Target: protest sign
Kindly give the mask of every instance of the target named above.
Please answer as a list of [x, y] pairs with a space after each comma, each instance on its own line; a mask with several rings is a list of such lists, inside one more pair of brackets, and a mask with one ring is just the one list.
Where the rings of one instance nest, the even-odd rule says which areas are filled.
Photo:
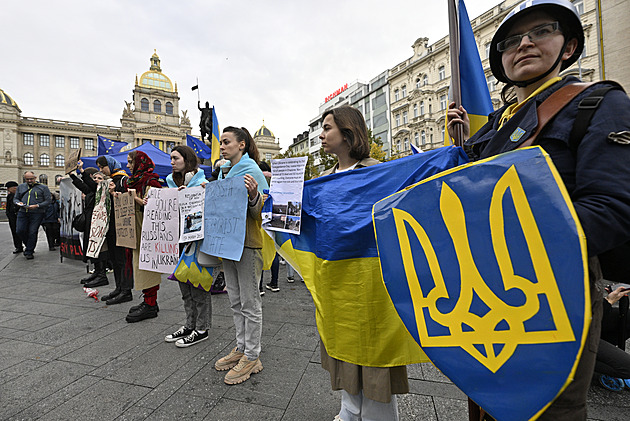
[[59, 185], [60, 199], [60, 224], [61, 256], [78, 260], [82, 260], [84, 251], [82, 249], [82, 238], [84, 234], [77, 231], [72, 228], [72, 222], [75, 217], [82, 213], [82, 202], [81, 191], [74, 187], [70, 178], [66, 177], [61, 180]]
[[304, 172], [307, 160], [307, 157], [297, 157], [299, 158], [275, 159], [272, 160], [272, 176], [268, 199], [262, 213], [263, 221], [263, 226], [265, 229], [298, 234], [300, 233], [301, 223], [302, 197], [304, 181]]
[[111, 201], [109, 191], [109, 181], [101, 181], [98, 186], [96, 194], [96, 204], [93, 210], [86, 254], [86, 256], [95, 258], [98, 257], [105, 239], [109, 226], [110, 220], [109, 213], [111, 205]]
[[239, 176], [209, 183], [206, 185], [204, 234], [204, 238], [200, 250], [205, 253], [214, 256], [239, 261], [243, 252], [246, 226], [246, 215], [248, 203], [247, 191], [244, 184], [244, 177]]
[[134, 249], [136, 248], [136, 232], [134, 199], [136, 195], [134, 189], [130, 189], [128, 192], [120, 193], [115, 195], [113, 200], [115, 216], [116, 244], [118, 246]]
[[139, 269], [163, 273], [172, 273], [175, 269], [179, 260], [178, 233], [179, 227], [177, 189], [173, 188], [166, 189], [150, 188], [147, 195], [147, 204], [144, 209], [144, 218], [142, 228], [139, 261]]
[[180, 237], [179, 242], [181, 243], [204, 239], [203, 221], [204, 223], [204, 209], [205, 189], [200, 185], [195, 187], [187, 188], [183, 189], [178, 192], [178, 198], [180, 217]]
[[70, 152], [65, 162], [65, 173], [67, 174], [73, 171], [77, 168], [78, 160], [79, 162], [81, 151], [81, 147], [73, 152]]

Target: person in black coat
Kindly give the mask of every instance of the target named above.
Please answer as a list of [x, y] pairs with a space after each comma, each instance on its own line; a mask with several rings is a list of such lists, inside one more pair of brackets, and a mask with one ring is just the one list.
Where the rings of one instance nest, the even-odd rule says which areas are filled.
[[60, 246], [60, 228], [59, 215], [60, 205], [55, 193], [51, 193], [51, 204], [46, 208], [46, 212], [43, 220], [42, 225], [46, 234], [50, 252], [51, 251], [56, 251], [56, 246]]
[[15, 248], [13, 254], [23, 253], [24, 248], [22, 242], [16, 231], [17, 213], [19, 209], [17, 205], [16, 206], [13, 200], [18, 187], [18, 183], [14, 181], [8, 181], [5, 185], [8, 191], [7, 201], [6, 208], [6, 214], [9, 221], [9, 224], [12, 235], [13, 241]]

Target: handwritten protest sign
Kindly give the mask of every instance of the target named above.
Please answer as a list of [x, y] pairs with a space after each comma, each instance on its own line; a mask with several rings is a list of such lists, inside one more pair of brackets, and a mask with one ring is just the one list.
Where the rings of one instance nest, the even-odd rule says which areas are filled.
[[246, 226], [246, 215], [248, 203], [247, 192], [244, 183], [244, 177], [240, 176], [208, 183], [206, 187], [204, 237], [200, 250], [207, 254], [227, 259], [239, 261], [243, 252]]
[[97, 202], [93, 210], [87, 248], [86, 252], [86, 256], [95, 258], [98, 257], [105, 239], [110, 224], [109, 210], [111, 203], [109, 192], [109, 181], [101, 181], [98, 186], [96, 197]]
[[299, 234], [301, 226], [302, 197], [304, 182], [304, 172], [307, 160], [307, 157], [296, 157], [298, 158], [276, 159], [272, 159], [272, 175], [269, 195], [262, 214], [264, 228], [276, 231]]
[[183, 189], [178, 192], [178, 199], [180, 215], [180, 237], [179, 242], [181, 243], [204, 239], [203, 221], [204, 223], [204, 209], [205, 189], [200, 185], [195, 187], [187, 188]]
[[116, 244], [118, 246], [134, 249], [136, 248], [136, 235], [135, 212], [135, 207], [134, 203], [135, 193], [135, 189], [131, 189], [127, 192], [118, 194], [113, 197], [114, 210], [115, 214]]
[[72, 152], [70, 152], [65, 162], [65, 173], [67, 174], [75, 170], [77, 167], [78, 162], [80, 158], [81, 148], [80, 148]]
[[142, 228], [139, 261], [139, 269], [163, 273], [172, 273], [175, 269], [179, 260], [178, 237], [179, 224], [178, 211], [178, 193], [176, 188], [162, 189], [150, 188], [147, 195], [148, 200], [144, 210], [144, 218]]

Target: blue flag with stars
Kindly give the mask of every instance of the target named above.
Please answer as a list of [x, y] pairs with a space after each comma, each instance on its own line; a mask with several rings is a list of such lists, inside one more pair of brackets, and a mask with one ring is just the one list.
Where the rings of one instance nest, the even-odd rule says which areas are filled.
[[126, 142], [113, 141], [102, 136], [98, 135], [98, 144], [97, 155], [100, 156], [105, 155], [109, 155], [119, 153], [122, 148], [129, 144]]
[[199, 158], [204, 159], [211, 159], [211, 148], [199, 139], [187, 134], [187, 145], [193, 149]]

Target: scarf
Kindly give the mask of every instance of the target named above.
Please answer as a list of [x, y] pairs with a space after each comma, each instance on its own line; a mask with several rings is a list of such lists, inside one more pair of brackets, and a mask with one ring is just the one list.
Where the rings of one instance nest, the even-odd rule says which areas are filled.
[[[255, 161], [248, 156], [248, 153], [244, 153], [238, 163], [232, 167], [225, 178], [229, 178], [249, 174], [254, 177], [258, 184], [257, 191], [262, 194], [264, 189], [269, 189], [266, 179], [258, 165]], [[221, 167], [223, 169], [231, 166], [231, 163], [227, 163]], [[223, 179], [223, 172], [219, 171], [219, 179]]]
[[144, 190], [152, 179], [158, 180], [159, 176], [154, 171], [155, 165], [149, 156], [145, 153], [141, 151], [136, 151], [136, 153], [133, 165], [133, 174], [126, 180], [127, 188], [130, 189], [135, 189], [139, 194], [143, 194]]
[[117, 170], [121, 170], [122, 168], [122, 164], [117, 160], [111, 156], [107, 155], [103, 155], [105, 158], [111, 174], [113, 175], [116, 171]]

